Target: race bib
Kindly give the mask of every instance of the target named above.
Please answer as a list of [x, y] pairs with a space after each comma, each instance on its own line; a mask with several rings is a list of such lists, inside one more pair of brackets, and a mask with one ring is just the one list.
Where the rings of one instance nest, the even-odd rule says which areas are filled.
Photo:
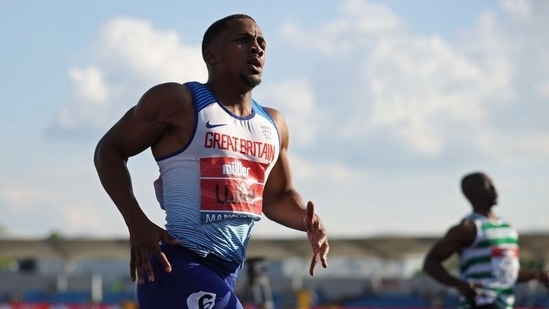
[[492, 257], [491, 261], [492, 267], [492, 271], [494, 276], [498, 281], [500, 283], [504, 285], [513, 285], [516, 281], [518, 277], [519, 265], [518, 252], [518, 248], [492, 248], [491, 253]]
[[200, 163], [201, 207], [201, 217], [203, 223], [209, 223], [232, 218], [242, 217], [246, 217], [254, 219], [260, 219], [262, 212], [263, 193], [265, 178], [265, 172], [268, 165], [253, 161], [223, 157], [215, 157], [213, 158], [201, 158]]

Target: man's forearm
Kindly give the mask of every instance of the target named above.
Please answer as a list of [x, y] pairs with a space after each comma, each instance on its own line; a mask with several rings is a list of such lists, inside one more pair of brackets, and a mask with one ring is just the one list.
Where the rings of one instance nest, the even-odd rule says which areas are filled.
[[133, 189], [130, 174], [126, 164], [127, 160], [118, 152], [112, 148], [98, 146], [94, 156], [94, 163], [100, 180], [103, 187], [122, 215], [129, 228], [133, 222], [137, 221], [145, 215], [139, 206], [137, 201], [133, 193]]
[[541, 281], [541, 277], [544, 275], [543, 271], [539, 270], [520, 269], [518, 275], [517, 282], [524, 282], [532, 280], [536, 280]]
[[280, 196], [275, 200], [267, 201], [264, 205], [263, 211], [267, 218], [280, 224], [296, 230], [305, 231], [305, 228], [303, 220], [306, 215], [306, 208], [300, 195], [295, 190], [291, 190]]
[[457, 288], [462, 281], [452, 275], [443, 267], [441, 262], [432, 260], [426, 260], [424, 265], [423, 270], [428, 274], [434, 279], [440, 283], [444, 284], [444, 285]]

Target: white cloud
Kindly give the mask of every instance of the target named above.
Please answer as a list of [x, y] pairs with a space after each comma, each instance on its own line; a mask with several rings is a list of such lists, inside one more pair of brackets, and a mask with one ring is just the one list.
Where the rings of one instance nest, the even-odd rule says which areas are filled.
[[[48, 159], [43, 158], [41, 167], [22, 168], [19, 173], [0, 173], [0, 205], [2, 205], [2, 219], [0, 225], [5, 226], [8, 233], [18, 235], [30, 232], [45, 236], [54, 231], [59, 232], [63, 235], [78, 236], [84, 235], [115, 236], [127, 235], [127, 229], [121, 215], [102, 187], [93, 166], [93, 147], [74, 147], [73, 143], [56, 143], [56, 148], [64, 153]], [[145, 155], [130, 159], [129, 166], [132, 173], [133, 185], [139, 202], [152, 221], [162, 226], [165, 219], [155, 199], [152, 184], [158, 172], [153, 160]], [[39, 145], [44, 149], [48, 147], [47, 142]], [[26, 161], [26, 156], [22, 156], [22, 160]]]
[[[491, 156], [495, 151], [487, 151], [485, 138], [496, 139], [488, 144], [497, 146], [500, 156], [510, 150], [496, 136], [507, 135], [504, 121], [510, 120], [521, 103], [518, 94], [528, 90], [518, 83], [523, 76], [547, 76], [548, 70], [537, 73], [531, 70], [542, 70], [527, 63], [534, 61], [542, 66], [548, 52], [547, 48], [532, 52], [532, 31], [527, 31], [545, 15], [538, 13], [547, 9], [531, 9], [532, 3], [507, 2], [503, 4], [511, 15], [503, 16], [488, 10], [480, 16], [477, 23], [468, 29], [461, 29], [459, 37], [427, 36], [413, 32], [388, 7], [365, 1], [351, 0], [340, 2], [339, 15], [316, 29], [310, 30], [293, 22], [282, 27], [281, 36], [298, 48], [305, 48], [324, 55], [321, 66], [325, 63], [332, 63], [335, 69], [323, 72], [337, 80], [337, 75], [349, 76], [353, 86], [338, 85], [341, 89], [330, 88], [345, 95], [338, 104], [323, 102], [324, 97], [317, 95], [318, 106], [326, 106], [326, 112], [338, 119], [345, 119], [344, 126], [339, 122], [322, 123], [337, 133], [335, 139], [368, 141], [382, 134], [399, 142], [399, 151], [414, 152], [426, 156], [438, 156], [450, 148], [460, 148], [456, 143], [469, 142], [468, 146]], [[517, 147], [522, 147], [521, 154], [535, 156], [538, 150], [524, 143], [513, 143]], [[537, 140], [549, 136], [548, 132], [533, 131]], [[497, 132], [479, 139], [473, 134], [485, 131]], [[544, 93], [543, 80], [533, 84], [539, 93]], [[516, 135], [524, 140], [531, 131]], [[314, 91], [326, 86], [317, 84]], [[503, 113], [503, 117], [496, 117], [497, 113]], [[536, 2], [536, 6], [548, 6]], [[542, 38], [544, 34], [533, 32]], [[531, 102], [537, 106], [542, 103]]]
[[175, 30], [165, 30], [155, 29], [149, 21], [131, 18], [115, 18], [104, 26], [99, 35], [95, 46], [101, 62], [105, 65], [104, 69], [110, 69], [112, 74], [131, 76], [150, 83], [172, 80], [177, 81], [191, 79], [205, 80], [206, 68], [201, 55], [200, 46], [193, 46], [184, 44]]
[[103, 78], [102, 73], [98, 68], [94, 67], [82, 68], [84, 69], [76, 68], [71, 68], [69, 75], [73, 89], [75, 98], [81, 97], [82, 100], [98, 104], [103, 103], [107, 97], [108, 91]]
[[156, 84], [165, 82], [194, 80], [205, 81], [206, 77], [205, 66], [200, 53], [200, 47], [183, 43], [176, 31], [155, 29], [149, 21], [129, 18], [114, 18], [101, 29], [88, 53], [90, 54], [89, 64], [81, 67], [75, 66], [69, 69], [70, 86], [69, 95], [64, 104], [60, 106], [54, 125], [55, 129], [62, 132], [102, 130], [113, 123], [123, 112], [136, 103], [140, 95]]
[[540, 95], [546, 99], [549, 99], [549, 80], [544, 80], [546, 81], [541, 81], [536, 85], [535, 86], [535, 91]]
[[290, 22], [284, 25], [280, 31], [280, 35], [287, 40], [295, 45], [305, 49], [314, 49], [331, 56], [340, 56], [345, 53], [355, 50], [360, 45], [368, 45], [371, 37], [375, 38], [401, 31], [402, 25], [399, 19], [387, 6], [367, 1], [355, 0], [341, 1], [338, 10], [339, 14], [337, 19], [327, 21], [324, 25], [312, 30], [304, 29], [294, 22]]
[[[450, 46], [437, 37], [430, 38], [410, 37], [408, 38], [385, 39], [376, 44], [368, 58], [360, 68], [368, 76], [366, 82], [371, 91], [370, 104], [371, 108], [366, 115], [354, 119], [349, 125], [348, 132], [356, 132], [361, 128], [367, 132], [381, 128], [389, 128], [413, 149], [421, 153], [433, 155], [439, 153], [446, 143], [449, 126], [464, 125], [474, 125], [484, 118], [484, 109], [482, 103], [486, 96], [482, 87], [489, 87], [490, 81], [489, 72], [484, 72], [473, 62], [452, 50]], [[448, 120], [441, 123], [440, 119]]]
[[94, 125], [101, 125], [105, 117], [103, 113], [107, 110], [103, 105], [107, 103], [109, 98], [109, 90], [104, 80], [103, 73], [98, 67], [89, 66], [85, 68], [71, 68], [69, 72], [70, 98], [71, 102], [63, 105], [59, 109], [57, 116], [57, 125], [66, 130], [71, 130], [78, 129], [83, 125], [89, 124]]
[[500, 2], [502, 7], [516, 14], [527, 16], [531, 14], [533, 9], [534, 9], [533, 4], [530, 0], [501, 0]]
[[257, 91], [259, 100], [261, 103], [263, 98], [268, 98], [271, 105], [279, 110], [284, 115], [290, 131], [291, 144], [300, 147], [304, 147], [309, 146], [317, 142], [320, 134], [318, 127], [318, 123], [322, 123], [323, 118], [321, 108], [317, 106], [314, 90], [309, 80], [303, 78], [296, 80], [289, 80], [266, 85]]
[[480, 147], [487, 153], [494, 157], [498, 157], [500, 161], [505, 162], [519, 163], [524, 161], [525, 157], [531, 160], [542, 160], [549, 156], [549, 136], [548, 132], [523, 134], [500, 132], [492, 129], [479, 132], [476, 140], [479, 147]]

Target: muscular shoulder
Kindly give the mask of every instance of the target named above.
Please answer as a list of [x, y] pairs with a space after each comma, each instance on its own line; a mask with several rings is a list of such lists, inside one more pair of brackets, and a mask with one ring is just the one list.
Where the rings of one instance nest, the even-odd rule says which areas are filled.
[[461, 247], [467, 247], [473, 244], [475, 240], [476, 236], [477, 230], [476, 226], [474, 222], [469, 220], [462, 220], [460, 223], [450, 228], [447, 233], [445, 237], [448, 240], [457, 244]]
[[275, 123], [276, 126], [279, 132], [280, 137], [283, 148], [286, 148], [288, 143], [289, 135], [289, 134], [286, 122], [284, 116], [277, 110], [273, 108], [269, 107], [265, 107], [265, 108]]
[[271, 107], [263, 107], [273, 119], [278, 126], [278, 124], [280, 121], [285, 122], [284, 119], [283, 115], [277, 110]]
[[171, 122], [170, 119], [176, 114], [184, 113], [187, 114], [192, 110], [192, 98], [189, 89], [182, 84], [170, 82], [157, 85], [149, 89], [140, 99], [136, 107], [136, 113], [142, 117], [161, 122]]
[[176, 83], [163, 83], [155, 86], [149, 89], [141, 98], [135, 108], [135, 118], [142, 127], [149, 128], [150, 133], [154, 139], [151, 143], [153, 155], [158, 158], [174, 152], [180, 149], [191, 137], [193, 131], [194, 121], [194, 109], [192, 101], [192, 96], [189, 89], [184, 85]]

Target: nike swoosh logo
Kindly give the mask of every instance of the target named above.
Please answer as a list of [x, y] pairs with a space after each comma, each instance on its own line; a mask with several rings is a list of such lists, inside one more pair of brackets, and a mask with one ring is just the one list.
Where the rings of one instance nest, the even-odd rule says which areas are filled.
[[223, 123], [217, 124], [211, 124], [210, 121], [207, 121], [206, 126], [208, 128], [214, 128], [223, 126], [228, 125]]

